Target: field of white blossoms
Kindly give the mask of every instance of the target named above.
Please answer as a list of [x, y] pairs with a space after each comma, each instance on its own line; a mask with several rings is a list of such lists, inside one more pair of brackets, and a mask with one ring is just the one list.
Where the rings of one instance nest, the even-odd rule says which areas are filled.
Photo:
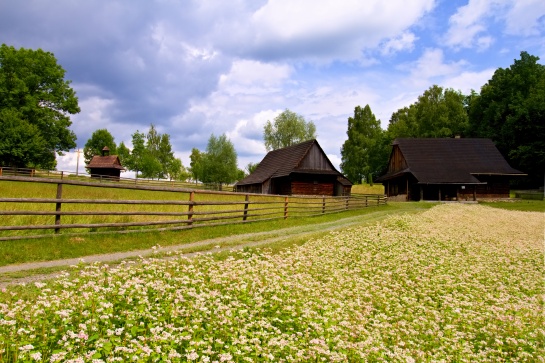
[[475, 205], [440, 205], [418, 215], [392, 217], [377, 225], [334, 232], [321, 239], [275, 254], [266, 251], [240, 252], [220, 261], [206, 255], [190, 260], [180, 257], [169, 260], [150, 259], [109, 268], [103, 265], [79, 266], [79, 278], [63, 277], [56, 281], [35, 284], [39, 295], [20, 295], [20, 290], [4, 290], [0, 294], [0, 362], [111, 362], [116, 361], [201, 362], [544, 362], [543, 331], [544, 258], [543, 247], [545, 220], [542, 213], [508, 211]]

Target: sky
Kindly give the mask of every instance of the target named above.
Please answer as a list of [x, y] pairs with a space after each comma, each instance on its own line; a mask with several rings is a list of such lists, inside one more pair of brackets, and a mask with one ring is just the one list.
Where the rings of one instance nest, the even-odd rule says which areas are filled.
[[[266, 154], [263, 138], [263, 126], [287, 108], [316, 124], [318, 142], [337, 169], [341, 161], [341, 148], [346, 139], [347, 121], [356, 106], [368, 105], [386, 130], [392, 113], [415, 102], [432, 85], [456, 89], [467, 95], [472, 89], [478, 92], [498, 68], [507, 68], [525, 51], [540, 58], [543, 65], [545, 57], [545, 1], [541, 0], [237, 0], [0, 0], [0, 42], [18, 48], [42, 49], [53, 53], [77, 94], [81, 112], [71, 118], [79, 150], [83, 147], [94, 131], [106, 128], [118, 144], [122, 141], [131, 148], [131, 135], [137, 131], [146, 132], [153, 123], [159, 132], [169, 134], [175, 154], [187, 168], [192, 147], [204, 151], [211, 135], [225, 134], [235, 146], [240, 168], [260, 161]], [[78, 155], [75, 149], [57, 159], [57, 169], [75, 173]], [[84, 173], [83, 159], [80, 155], [79, 170]]]

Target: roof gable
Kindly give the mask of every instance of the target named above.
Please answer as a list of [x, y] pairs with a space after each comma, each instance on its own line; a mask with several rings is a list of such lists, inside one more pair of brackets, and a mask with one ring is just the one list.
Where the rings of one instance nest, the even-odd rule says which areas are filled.
[[255, 171], [251, 174], [237, 183], [237, 185], [241, 185], [261, 183], [271, 178], [287, 176], [294, 172], [299, 172], [306, 173], [313, 172], [343, 175], [335, 169], [316, 140], [314, 139], [284, 148], [270, 151], [259, 164]]
[[122, 170], [125, 170], [122, 166], [120, 162], [119, 157], [116, 155], [111, 155], [103, 156], [95, 155], [87, 165], [87, 168], [110, 168]]
[[[464, 138], [400, 138], [393, 141], [394, 150], [397, 147], [402, 155], [403, 162], [396, 167], [392, 167], [394, 151], [392, 151], [388, 173], [379, 179], [384, 180], [394, 177], [399, 174], [409, 172], [421, 183], [479, 183], [477, 175], [523, 175], [525, 174], [511, 167], [503, 157], [490, 139]], [[404, 170], [398, 170], [400, 165], [404, 166]]]

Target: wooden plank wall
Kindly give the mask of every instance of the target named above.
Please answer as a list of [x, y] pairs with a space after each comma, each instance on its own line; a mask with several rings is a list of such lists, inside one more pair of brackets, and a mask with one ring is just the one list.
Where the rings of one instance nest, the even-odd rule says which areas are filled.
[[407, 168], [407, 164], [399, 148], [399, 146], [395, 145], [394, 145], [390, 159], [388, 169], [388, 173], [399, 171], [404, 169]]
[[297, 195], [319, 195], [334, 196], [334, 183], [327, 183], [321, 182], [317, 183], [300, 181], [292, 181], [291, 186], [292, 194]]
[[313, 145], [306, 156], [300, 163], [298, 169], [317, 170], [333, 170], [331, 164], [327, 158], [317, 145]]

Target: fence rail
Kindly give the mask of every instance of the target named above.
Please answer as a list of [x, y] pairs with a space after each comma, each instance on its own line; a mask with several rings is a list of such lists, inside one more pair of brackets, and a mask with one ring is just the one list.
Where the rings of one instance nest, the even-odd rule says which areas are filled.
[[92, 174], [77, 172], [50, 170], [42, 170], [30, 168], [22, 168], [0, 167], [0, 177], [4, 176], [9, 177], [26, 177], [80, 181], [92, 183], [118, 184], [131, 185], [158, 186], [207, 190], [221, 190], [222, 188], [233, 189], [233, 185], [206, 184], [181, 181], [175, 180], [139, 178], [131, 178], [115, 177], [96, 174]]
[[[213, 191], [161, 186], [92, 183], [76, 180], [57, 179], [11, 176], [0, 176], [0, 191], [4, 182], [23, 182], [32, 185], [49, 185], [48, 191], [52, 194], [51, 198], [22, 196], [0, 198], [0, 241], [20, 239], [50, 237], [55, 235], [110, 232], [126, 233], [148, 230], [175, 230], [199, 227], [243, 223], [320, 215], [387, 204], [385, 195], [355, 195], [339, 197], [317, 196], [285, 196]], [[168, 193], [168, 199], [113, 199], [117, 189], [164, 192]], [[90, 192], [81, 188], [100, 188], [99, 195], [111, 194], [109, 198], [75, 198], [72, 196]], [[148, 196], [157, 198], [158, 193], [149, 193]]]

